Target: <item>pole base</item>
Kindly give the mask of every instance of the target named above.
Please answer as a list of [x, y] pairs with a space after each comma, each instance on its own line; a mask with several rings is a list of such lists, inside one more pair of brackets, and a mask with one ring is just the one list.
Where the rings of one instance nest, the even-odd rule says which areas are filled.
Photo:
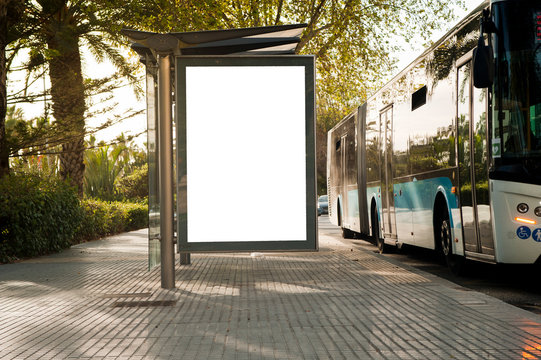
[[191, 263], [191, 258], [190, 253], [181, 253], [180, 256], [180, 265], [190, 265]]

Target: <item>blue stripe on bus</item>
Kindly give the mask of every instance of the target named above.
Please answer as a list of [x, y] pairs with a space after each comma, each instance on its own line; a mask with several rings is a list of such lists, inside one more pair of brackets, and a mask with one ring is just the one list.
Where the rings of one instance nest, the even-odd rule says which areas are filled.
[[[442, 192], [446, 200], [450, 214], [450, 226], [454, 229], [455, 223], [460, 227], [460, 219], [453, 219], [451, 211], [458, 208], [457, 197], [451, 193], [452, 185], [451, 179], [447, 177], [440, 177], [436, 178], [421, 180], [414, 180], [410, 182], [400, 183], [394, 184], [393, 189], [395, 213], [399, 227], [407, 217], [403, 219], [403, 215], [409, 217], [411, 213], [411, 224], [412, 228], [423, 229], [433, 228], [433, 213], [436, 196], [438, 192]], [[382, 205], [379, 186], [367, 188], [367, 210], [370, 216], [371, 201], [375, 198], [377, 210], [381, 223]], [[416, 236], [427, 237], [433, 237], [433, 234], [422, 234], [416, 233]], [[402, 234], [409, 234], [409, 231]], [[399, 233], [401, 229], [397, 229]]]

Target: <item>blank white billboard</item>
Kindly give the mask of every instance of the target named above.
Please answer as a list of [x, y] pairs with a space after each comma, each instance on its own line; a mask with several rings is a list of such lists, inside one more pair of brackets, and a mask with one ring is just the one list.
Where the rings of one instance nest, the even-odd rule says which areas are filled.
[[301, 66], [284, 67], [262, 66], [240, 67], [236, 66], [204, 67], [186, 67], [186, 116], [187, 218], [188, 242], [275, 241], [306, 240], [306, 214], [305, 77], [305, 68]]

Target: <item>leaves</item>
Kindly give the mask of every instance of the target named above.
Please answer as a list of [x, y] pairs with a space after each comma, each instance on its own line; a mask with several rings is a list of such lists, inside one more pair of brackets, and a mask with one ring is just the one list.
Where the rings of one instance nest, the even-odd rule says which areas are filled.
[[[296, 49], [297, 54], [316, 54], [317, 81], [318, 163], [319, 178], [324, 179], [326, 148], [325, 133], [345, 115], [364, 102], [383, 82], [397, 62], [391, 55], [401, 48], [396, 39], [401, 38], [408, 41], [419, 35], [427, 41], [434, 30], [439, 30], [453, 20], [453, 5], [465, 6], [462, 0], [447, 1], [431, 0], [243, 0], [228, 1], [210, 0], [198, 1], [154, 0], [140, 4], [133, 21], [125, 24], [136, 29], [161, 32], [178, 32], [198, 30], [210, 30], [295, 23], [306, 23], [307, 27]], [[325, 188], [321, 182], [319, 188]]]
[[[127, 1], [109, 0], [89, 1], [39, 0], [35, 2], [11, 1], [25, 7], [24, 15], [16, 23], [17, 35], [12, 46], [12, 54], [25, 47], [33, 49], [26, 65], [29, 73], [47, 66], [65, 54], [65, 49], [86, 45], [98, 61], [110, 60], [118, 69], [117, 74], [99, 79], [83, 80], [83, 90], [68, 85], [58, 92], [84, 91], [87, 108], [92, 105], [90, 96], [97, 93], [106, 93], [116, 86], [120, 78], [125, 78], [142, 93], [142, 83], [137, 75], [137, 63], [129, 61], [120, 49], [130, 44], [118, 34], [121, 27], [160, 32], [174, 32], [222, 29], [295, 23], [306, 23], [307, 27], [296, 50], [300, 54], [316, 54], [317, 80], [318, 156], [325, 157], [324, 133], [350, 111], [363, 102], [378, 87], [393, 68], [395, 61], [390, 55], [400, 47], [395, 40], [399, 37], [408, 41], [419, 34], [427, 41], [433, 31], [439, 29], [453, 19], [453, 5], [464, 6], [463, 0], [443, 2], [436, 0], [182, 0], [131, 0]], [[70, 109], [74, 107], [58, 105], [55, 110]], [[324, 165], [319, 167], [320, 177], [324, 178]], [[33, 97], [21, 97], [11, 100], [37, 99]], [[59, 96], [52, 93], [54, 103]]]
[[26, 173], [24, 174], [11, 174], [0, 179], [0, 263], [12, 261], [19, 258], [36, 256], [58, 251], [78, 242], [95, 239], [111, 234], [148, 227], [148, 208], [146, 204], [140, 203], [107, 202], [87, 199], [79, 201], [73, 188], [56, 177], [47, 177]]
[[[107, 145], [103, 143], [95, 144], [95, 138], [91, 137], [89, 145], [90, 149], [86, 150], [85, 155], [85, 162], [86, 168], [84, 180], [84, 194], [88, 197], [109, 201], [129, 198], [133, 195], [130, 186], [138, 187], [145, 186], [135, 182], [137, 179], [131, 179], [121, 180], [128, 177], [140, 168], [146, 161], [146, 153], [129, 144], [122, 134], [117, 140], [117, 144]], [[141, 198], [146, 195], [139, 191], [134, 198]], [[135, 178], [142, 178], [146, 173], [138, 173]], [[148, 187], [146, 187], [146, 194], [148, 196]]]
[[93, 199], [85, 199], [80, 203], [83, 210], [83, 217], [81, 226], [75, 237], [77, 241], [83, 241], [97, 239], [109, 235], [121, 232], [134, 230], [146, 227], [148, 227], [148, 205], [141, 203], [109, 202]]
[[[139, 64], [125, 56], [122, 49], [126, 46], [125, 39], [120, 36], [119, 32], [123, 25], [123, 20], [130, 16], [132, 9], [122, 1], [108, 0], [100, 1], [38, 0], [18, 2], [24, 16], [14, 17], [14, 28], [18, 29], [19, 37], [14, 37], [7, 52], [11, 54], [8, 63], [2, 65], [2, 71], [8, 70], [14, 55], [24, 49], [28, 49], [28, 59], [19, 70], [26, 71], [26, 87], [20, 92], [7, 99], [12, 104], [16, 102], [30, 102], [44, 99], [51, 100], [55, 126], [61, 125], [61, 133], [70, 133], [71, 143], [82, 144], [82, 139], [86, 133], [85, 122], [90, 98], [97, 93], [107, 93], [120, 86], [120, 78], [127, 79], [139, 95], [143, 92], [138, 71]], [[80, 48], [84, 44], [99, 61], [109, 60], [118, 70], [116, 74], [93, 81], [86, 81], [82, 74]], [[82, 181], [82, 146], [71, 146], [65, 142], [66, 153], [62, 155], [62, 173], [68, 176], [78, 184]], [[47, 70], [51, 81], [51, 89], [40, 93], [27, 93], [28, 87]], [[0, 135], [0, 149], [6, 149], [6, 140]], [[1, 112], [0, 126], [5, 118]], [[5, 92], [5, 82], [0, 85]]]
[[73, 189], [66, 183], [57, 179], [28, 174], [19, 175], [13, 174], [0, 178], [0, 240], [0, 263], [17, 258], [40, 255], [53, 251], [57, 251], [70, 245], [74, 235], [79, 227], [82, 215], [77, 196]]

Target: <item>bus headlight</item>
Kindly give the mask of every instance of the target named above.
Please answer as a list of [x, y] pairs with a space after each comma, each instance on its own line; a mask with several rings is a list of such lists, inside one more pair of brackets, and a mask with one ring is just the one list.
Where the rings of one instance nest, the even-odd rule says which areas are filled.
[[534, 211], [535, 215], [539, 217], [541, 217], [541, 206], [537, 207], [536, 207]]
[[517, 205], [517, 211], [520, 213], [525, 213], [529, 210], [529, 206], [528, 205], [524, 203], [521, 203]]

